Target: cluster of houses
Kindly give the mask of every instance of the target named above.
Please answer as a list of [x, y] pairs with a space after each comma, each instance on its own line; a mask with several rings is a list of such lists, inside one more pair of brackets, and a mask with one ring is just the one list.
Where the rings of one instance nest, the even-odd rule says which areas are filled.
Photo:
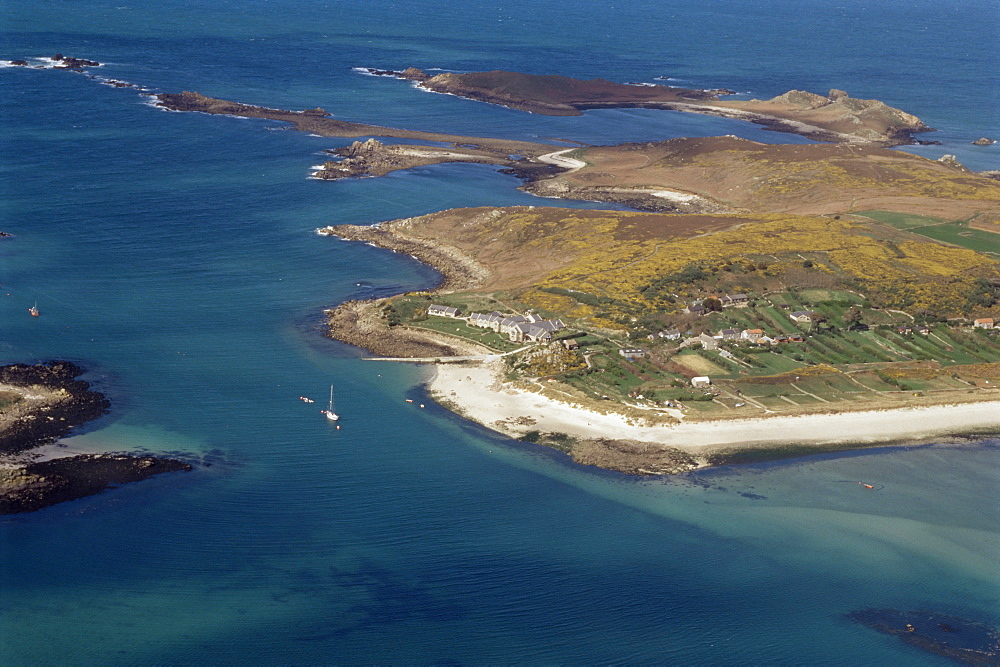
[[905, 335], [915, 333], [923, 335], [930, 335], [931, 328], [925, 325], [901, 325], [896, 328], [897, 333]]
[[467, 317], [462, 317], [457, 308], [438, 305], [430, 305], [427, 311], [428, 315], [464, 320], [471, 326], [488, 329], [508, 337], [513, 342], [547, 342], [552, 340], [553, 334], [566, 327], [560, 319], [548, 320], [530, 311], [523, 315], [511, 314], [505, 314], [494, 311], [490, 313], [472, 313]]
[[804, 337], [800, 334], [768, 336], [762, 329], [745, 329], [741, 331], [734, 329], [723, 329], [714, 337], [716, 340], [729, 341], [743, 341], [761, 344], [776, 344], [794, 342], [804, 342]]
[[719, 342], [737, 342], [742, 341], [762, 345], [776, 345], [790, 343], [801, 343], [805, 341], [805, 337], [799, 334], [769, 336], [762, 329], [746, 329], [741, 331], [734, 329], [724, 329], [714, 336], [702, 334], [696, 338], [694, 342], [700, 342], [706, 350], [719, 350]]
[[743, 308], [749, 306], [749, 296], [746, 294], [738, 294], [728, 295], [729, 294], [718, 297], [708, 297], [705, 299], [700, 299], [693, 302], [691, 306], [685, 308], [684, 312], [692, 314], [703, 315], [711, 311], [706, 305], [705, 307], [705, 302], [710, 299], [714, 299], [718, 300], [723, 308]]

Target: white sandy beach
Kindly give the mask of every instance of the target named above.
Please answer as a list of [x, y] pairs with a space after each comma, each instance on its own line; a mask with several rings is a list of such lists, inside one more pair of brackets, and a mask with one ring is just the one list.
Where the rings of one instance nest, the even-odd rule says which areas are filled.
[[599, 413], [530, 392], [520, 391], [499, 383], [498, 362], [479, 365], [439, 365], [428, 385], [433, 397], [466, 417], [492, 429], [511, 435], [520, 435], [529, 431], [558, 432], [576, 437], [624, 439], [663, 444], [694, 452], [712, 448], [783, 444], [872, 444], [926, 439], [941, 435], [990, 430], [1000, 431], [1000, 401], [990, 401], [872, 411], [683, 423], [664, 425], [635, 425], [622, 415]]

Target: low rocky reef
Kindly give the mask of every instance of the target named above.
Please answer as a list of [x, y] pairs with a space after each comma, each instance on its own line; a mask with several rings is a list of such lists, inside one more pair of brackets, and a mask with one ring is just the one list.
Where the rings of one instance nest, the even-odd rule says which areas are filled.
[[60, 457], [38, 462], [39, 448], [53, 443], [76, 427], [107, 414], [111, 402], [101, 393], [92, 390], [88, 382], [78, 379], [85, 370], [67, 361], [51, 361], [35, 365], [15, 364], [0, 367], [0, 515], [34, 511], [58, 503], [94, 494], [117, 485], [141, 480], [161, 473], [192, 469], [191, 465], [179, 460], [124, 453], [107, 453]]
[[109, 454], [83, 455], [53, 459], [16, 468], [0, 468], [0, 515], [37, 511], [45, 507], [99, 493], [107, 489], [123, 484], [140, 481], [166, 472], [189, 471], [193, 468], [190, 464], [174, 459], [120, 453]]
[[492, 164], [504, 166], [514, 166], [518, 162], [502, 151], [492, 150], [479, 144], [467, 144], [445, 147], [402, 144], [385, 145], [373, 137], [363, 141], [355, 141], [351, 145], [325, 152], [341, 159], [326, 161], [318, 171], [313, 172], [312, 177], [324, 180], [335, 180], [345, 178], [382, 176], [394, 171], [435, 164], [454, 162]]
[[48, 69], [60, 69], [81, 70], [88, 67], [101, 67], [102, 63], [92, 60], [68, 56], [58, 53], [47, 59], [50, 64], [46, 65], [35, 65], [24, 59], [18, 59], [10, 61], [10, 65], [22, 67], [32, 67]]

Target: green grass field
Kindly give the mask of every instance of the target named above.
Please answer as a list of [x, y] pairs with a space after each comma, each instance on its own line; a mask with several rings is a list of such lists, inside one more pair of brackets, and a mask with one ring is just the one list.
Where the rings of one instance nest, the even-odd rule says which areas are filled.
[[465, 321], [442, 317], [427, 317], [426, 319], [412, 322], [410, 326], [462, 337], [476, 343], [482, 344], [495, 351], [504, 352], [519, 348], [521, 344], [512, 342], [508, 339], [490, 330], [477, 327], [471, 327]]
[[880, 222], [936, 240], [980, 252], [1000, 255], [1000, 236], [989, 232], [970, 228], [963, 221], [947, 221], [942, 219], [924, 216], [884, 211], [873, 210], [857, 212], [856, 215], [867, 217]]
[[911, 230], [924, 236], [979, 252], [1000, 255], [1000, 235], [981, 230], [973, 229], [961, 223], [949, 223], [918, 228]]

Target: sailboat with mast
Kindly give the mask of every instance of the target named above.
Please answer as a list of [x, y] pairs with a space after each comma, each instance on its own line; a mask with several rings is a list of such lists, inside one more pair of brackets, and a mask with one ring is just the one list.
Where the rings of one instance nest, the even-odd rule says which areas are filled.
[[330, 387], [330, 392], [328, 408], [327, 410], [323, 411], [327, 419], [331, 421], [335, 421], [339, 420], [339, 416], [334, 410], [334, 397], [333, 399], [334, 389], [332, 384]]

